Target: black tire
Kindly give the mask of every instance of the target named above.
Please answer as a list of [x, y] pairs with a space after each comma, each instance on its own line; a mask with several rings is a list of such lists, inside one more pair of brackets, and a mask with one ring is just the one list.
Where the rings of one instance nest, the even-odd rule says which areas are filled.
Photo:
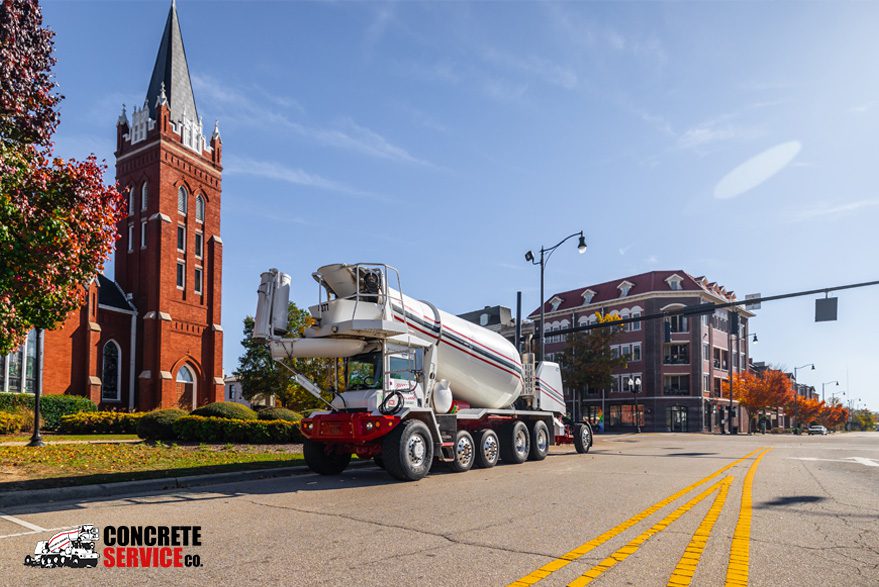
[[376, 455], [378, 456], [373, 457], [373, 460], [376, 465], [384, 470], [385, 466], [384, 461], [381, 455]]
[[574, 443], [577, 453], [587, 454], [592, 445], [592, 430], [589, 424], [574, 424], [573, 433], [573, 437]]
[[405, 481], [413, 481], [420, 480], [428, 474], [433, 463], [434, 449], [433, 438], [426, 424], [419, 420], [411, 419], [401, 423], [389, 434], [383, 439], [382, 458], [385, 464], [385, 470], [394, 478]]
[[471, 434], [465, 430], [461, 430], [457, 432], [454, 449], [455, 460], [450, 463], [451, 472], [465, 472], [470, 470], [474, 466], [476, 455], [476, 444]]
[[530, 434], [525, 424], [520, 421], [515, 421], [507, 424], [502, 427], [499, 437], [500, 443], [500, 457], [505, 463], [514, 464], [520, 464], [527, 460], [530, 450]]
[[331, 447], [323, 443], [305, 439], [303, 445], [304, 458], [308, 467], [314, 472], [323, 475], [336, 475], [344, 471], [350, 462], [351, 458], [351, 454], [340, 454], [333, 451]]
[[81, 566], [81, 562], [78, 556], [74, 555], [70, 560], [69, 566], [76, 568], [78, 568]]
[[27, 555], [24, 560], [24, 565], [27, 566], [34, 566], [34, 562], [33, 559], [31, 555]]
[[480, 431], [477, 435], [475, 441], [476, 450], [475, 459], [475, 466], [479, 468], [492, 468], [497, 464], [499, 457], [499, 441], [497, 433], [489, 427]]
[[549, 451], [550, 441], [549, 429], [544, 421], [539, 420], [534, 422], [530, 432], [530, 449], [528, 459], [534, 461], [540, 461], [545, 459]]

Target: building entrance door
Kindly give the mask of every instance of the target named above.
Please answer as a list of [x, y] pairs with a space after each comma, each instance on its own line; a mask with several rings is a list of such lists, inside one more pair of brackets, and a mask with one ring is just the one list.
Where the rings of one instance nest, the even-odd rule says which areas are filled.
[[684, 432], [688, 431], [688, 408], [685, 406], [672, 406], [670, 409], [670, 430], [673, 432]]

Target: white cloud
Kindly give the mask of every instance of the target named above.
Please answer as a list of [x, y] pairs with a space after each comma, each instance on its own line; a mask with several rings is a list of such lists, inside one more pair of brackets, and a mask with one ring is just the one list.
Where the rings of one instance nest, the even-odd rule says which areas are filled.
[[688, 129], [678, 138], [678, 146], [686, 149], [697, 148], [724, 141], [755, 138], [763, 134], [760, 129], [735, 126], [729, 123], [722, 123], [715, 120], [708, 121]]
[[879, 207], [879, 198], [853, 201], [841, 204], [821, 203], [810, 208], [798, 210], [790, 214], [789, 219], [790, 222], [801, 222], [819, 218], [826, 218], [831, 219], [853, 213], [866, 208]]
[[[221, 82], [210, 77], [197, 75], [192, 77], [196, 90], [212, 101], [214, 106], [223, 112], [224, 120], [248, 126], [258, 126], [272, 130], [279, 128], [296, 134], [324, 145], [354, 151], [363, 154], [392, 161], [436, 167], [432, 164], [414, 156], [402, 147], [394, 144], [378, 132], [358, 124], [350, 118], [343, 118], [333, 127], [319, 127], [308, 125], [293, 119], [278, 105], [284, 102], [284, 97], [271, 95], [264, 92], [249, 92]], [[253, 97], [261, 93], [267, 96], [272, 105], [262, 104]], [[303, 109], [293, 100], [291, 107], [301, 113]]]
[[800, 141], [790, 141], [775, 146], [760, 153], [741, 164], [728, 173], [719, 181], [714, 190], [714, 197], [718, 199], [728, 199], [736, 197], [764, 183], [781, 171], [793, 161], [799, 153], [802, 147]]
[[257, 160], [243, 157], [235, 157], [227, 156], [224, 161], [224, 173], [230, 175], [246, 175], [281, 181], [295, 185], [342, 193], [347, 195], [384, 201], [390, 201], [386, 196], [367, 191], [357, 189], [340, 182], [307, 172], [299, 168], [290, 167], [278, 162]]

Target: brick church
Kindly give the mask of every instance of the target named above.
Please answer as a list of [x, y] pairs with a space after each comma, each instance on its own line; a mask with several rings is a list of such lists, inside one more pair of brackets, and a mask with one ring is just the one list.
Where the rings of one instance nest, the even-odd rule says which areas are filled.
[[99, 274], [87, 287], [86, 303], [56, 330], [45, 333], [42, 363], [37, 355], [34, 331], [20, 350], [0, 358], [0, 391], [32, 391], [41, 371], [43, 393], [85, 395], [105, 409], [149, 410], [158, 407], [190, 407], [223, 399], [221, 300], [222, 252], [220, 225], [222, 144], [217, 126], [206, 141], [192, 88], [176, 7], [172, 2], [143, 105], [127, 115], [124, 106], [116, 127], [116, 178], [128, 197], [128, 216], [117, 226], [120, 234], [115, 253], [115, 281]]

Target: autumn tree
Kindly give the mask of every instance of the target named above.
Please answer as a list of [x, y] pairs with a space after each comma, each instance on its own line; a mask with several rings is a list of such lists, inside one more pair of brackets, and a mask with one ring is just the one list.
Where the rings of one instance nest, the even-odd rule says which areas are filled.
[[[244, 320], [244, 337], [241, 342], [245, 352], [239, 359], [239, 364], [235, 374], [240, 380], [244, 397], [250, 401], [258, 396], [275, 396], [282, 406], [294, 410], [302, 410], [326, 406], [291, 379], [291, 373], [272, 359], [268, 345], [263, 342], [253, 340], [254, 319], [248, 315]], [[317, 384], [322, 389], [339, 388], [340, 381], [336, 380], [337, 374], [341, 377], [342, 368], [332, 359], [308, 358], [285, 359], [288, 365]], [[313, 324], [309, 313], [291, 302], [288, 309], [288, 336], [303, 336], [304, 330]], [[330, 400], [332, 396], [328, 393], [324, 399]]]
[[621, 319], [615, 314], [604, 315], [595, 313], [598, 323], [609, 326], [568, 334], [566, 349], [562, 352], [559, 362], [567, 389], [580, 390], [590, 389], [597, 390], [610, 388], [613, 380], [613, 372], [626, 366], [628, 358], [624, 355], [614, 356], [610, 347], [617, 339], [622, 327], [612, 324]]
[[41, 10], [37, 0], [2, 0], [0, 7], [0, 355], [9, 352], [21, 344], [32, 327], [51, 329], [64, 320], [68, 313], [81, 305], [85, 291], [83, 286], [95, 277], [112, 251], [117, 234], [116, 224], [126, 212], [124, 199], [115, 188], [104, 186], [103, 177], [107, 167], [92, 155], [81, 161], [54, 158], [52, 138], [59, 120], [57, 106], [61, 99], [51, 79], [51, 71], [54, 64], [52, 31], [43, 26]]
[[[767, 410], [776, 409], [788, 405], [793, 395], [793, 388], [789, 377], [780, 370], [768, 370], [759, 375], [747, 371], [735, 374], [733, 378], [733, 397], [752, 414], [762, 413], [763, 418]], [[725, 387], [728, 394], [729, 390], [728, 382]]]

